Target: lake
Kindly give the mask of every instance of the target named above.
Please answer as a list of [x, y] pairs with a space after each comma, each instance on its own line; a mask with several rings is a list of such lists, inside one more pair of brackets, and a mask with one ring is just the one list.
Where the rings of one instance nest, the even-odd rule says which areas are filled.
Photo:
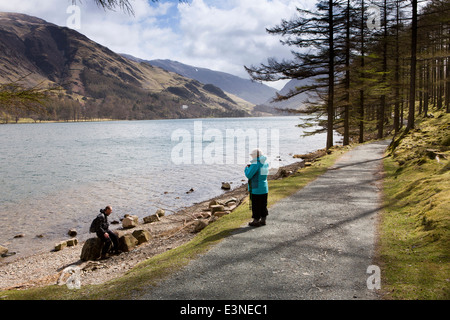
[[[0, 125], [0, 244], [17, 253], [12, 259], [40, 251], [50, 251], [55, 243], [68, 238], [67, 232], [71, 227], [78, 230], [80, 240], [87, 240], [90, 222], [105, 205], [111, 205], [114, 211], [109, 220], [117, 220], [127, 214], [135, 214], [141, 218], [154, 213], [159, 208], [177, 210], [222, 194], [221, 182], [230, 182], [233, 188], [246, 182], [243, 171], [253, 145], [257, 142], [270, 159], [273, 169], [297, 161], [291, 155], [306, 153], [326, 147], [326, 134], [302, 137], [303, 129], [296, 126], [306, 120], [301, 116], [284, 117], [170, 120], [19, 124]], [[24, 238], [13, 238], [18, 234], [24, 234]], [[335, 142], [341, 138], [336, 134]], [[194, 192], [186, 193], [192, 188]]]

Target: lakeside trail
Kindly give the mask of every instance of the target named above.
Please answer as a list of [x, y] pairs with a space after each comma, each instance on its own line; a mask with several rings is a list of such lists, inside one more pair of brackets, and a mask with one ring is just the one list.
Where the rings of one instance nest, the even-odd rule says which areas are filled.
[[253, 228], [244, 226], [225, 239], [205, 254], [156, 286], [147, 287], [135, 294], [132, 299], [156, 300], [161, 299], [206, 300], [222, 300], [237, 299], [241, 300], [266, 299], [274, 300], [321, 299], [377, 299], [376, 292], [367, 288], [367, 279], [372, 275], [367, 273], [368, 267], [374, 264], [377, 218], [381, 205], [382, 158], [389, 141], [379, 141], [359, 146], [342, 156], [331, 169], [295, 194], [278, 202], [269, 209], [268, 223], [265, 227]]

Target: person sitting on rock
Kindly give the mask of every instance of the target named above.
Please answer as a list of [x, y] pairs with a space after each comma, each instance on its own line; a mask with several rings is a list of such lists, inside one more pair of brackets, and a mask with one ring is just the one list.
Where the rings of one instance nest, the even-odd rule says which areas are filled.
[[118, 236], [113, 232], [109, 228], [108, 217], [112, 212], [112, 206], [106, 206], [105, 209], [100, 209], [100, 214], [96, 217], [92, 223], [90, 232], [95, 232], [102, 241], [104, 245], [102, 250], [101, 259], [107, 258], [107, 255], [111, 248], [111, 244], [113, 247], [115, 255], [120, 253], [119, 249], [119, 243]]

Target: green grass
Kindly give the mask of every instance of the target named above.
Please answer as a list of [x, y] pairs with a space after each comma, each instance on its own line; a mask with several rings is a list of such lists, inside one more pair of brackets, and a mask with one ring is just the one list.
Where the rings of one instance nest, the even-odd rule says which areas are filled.
[[[191, 260], [208, 251], [213, 246], [252, 219], [247, 200], [229, 215], [223, 217], [205, 228], [188, 243], [142, 262], [123, 276], [101, 285], [82, 286], [81, 290], [70, 290], [65, 286], [54, 286], [24, 290], [16, 290], [0, 292], [0, 299], [18, 299], [27, 300], [36, 299], [57, 300], [71, 299], [75, 300], [79, 299], [84, 300], [105, 299], [109, 300], [118, 299], [128, 299], [148, 287], [157, 283], [177, 270], [188, 264]], [[325, 172], [336, 160], [342, 154], [350, 148], [336, 148], [333, 153], [320, 158], [310, 166], [300, 170], [286, 179], [269, 181], [269, 191], [268, 207], [299, 190]]]
[[[382, 265], [384, 299], [450, 299], [450, 178], [449, 165], [450, 149], [448, 145], [450, 114], [435, 113], [435, 118], [420, 121], [415, 130], [411, 131], [396, 143], [396, 147], [390, 150], [390, 157], [385, 158], [384, 163], [386, 175], [384, 182], [384, 201], [385, 209], [381, 220], [379, 258]], [[441, 155], [438, 161], [428, 150], [433, 149]]]

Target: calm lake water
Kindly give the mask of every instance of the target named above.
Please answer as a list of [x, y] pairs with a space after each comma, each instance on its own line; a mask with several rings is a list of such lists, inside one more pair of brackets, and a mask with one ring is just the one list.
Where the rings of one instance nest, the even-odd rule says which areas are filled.
[[[78, 230], [80, 240], [87, 240], [90, 222], [105, 205], [112, 205], [114, 211], [109, 220], [117, 220], [127, 214], [135, 214], [141, 218], [154, 213], [159, 208], [177, 210], [222, 194], [221, 182], [231, 182], [234, 188], [245, 182], [243, 172], [250, 150], [249, 139], [245, 139], [245, 151], [231, 133], [255, 136], [270, 159], [273, 167], [285, 165], [296, 161], [291, 155], [306, 153], [325, 147], [326, 139], [324, 134], [302, 138], [302, 129], [295, 126], [304, 121], [300, 116], [290, 117], [137, 121], [0, 125], [0, 244], [7, 247], [18, 255], [2, 260], [7, 261], [35, 252], [52, 250], [54, 243], [68, 238], [67, 232], [71, 227]], [[18, 234], [24, 234], [24, 238], [13, 238]], [[192, 187], [194, 192], [186, 194]], [[36, 235], [45, 235], [41, 239]]]

